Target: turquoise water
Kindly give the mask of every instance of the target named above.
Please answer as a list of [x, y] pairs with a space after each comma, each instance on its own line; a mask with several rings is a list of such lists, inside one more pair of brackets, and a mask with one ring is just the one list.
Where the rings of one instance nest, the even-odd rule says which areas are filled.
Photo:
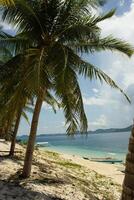
[[77, 135], [73, 137], [70, 137], [66, 135], [60, 134], [54, 135], [38, 136], [36, 141], [39, 142], [48, 142], [48, 145], [45, 144], [44, 147], [45, 148], [49, 150], [52, 150], [64, 153], [82, 156], [89, 157], [89, 158], [96, 157], [113, 157], [119, 159], [125, 159], [126, 154], [127, 152], [129, 136], [130, 136], [130, 132], [121, 132], [123, 133], [118, 133], [90, 134], [88, 136], [82, 135]]

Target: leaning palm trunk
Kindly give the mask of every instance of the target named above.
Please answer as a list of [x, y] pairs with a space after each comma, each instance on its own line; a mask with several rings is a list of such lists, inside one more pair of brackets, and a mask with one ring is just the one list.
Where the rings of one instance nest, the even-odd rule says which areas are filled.
[[0, 129], [0, 138], [5, 138], [5, 127], [3, 125]]
[[133, 200], [134, 198], [134, 126], [133, 124], [132, 132], [129, 142], [129, 151], [126, 158], [126, 164], [125, 177], [123, 185], [123, 190], [121, 200]]
[[10, 124], [9, 120], [7, 120], [5, 128], [5, 133], [3, 134], [5, 134], [4, 138], [6, 139], [4, 140], [8, 140], [6, 141], [10, 140], [10, 136], [9, 132], [11, 127], [10, 128]]
[[18, 113], [17, 119], [15, 125], [12, 138], [11, 143], [10, 151], [9, 154], [10, 156], [14, 156], [15, 145], [16, 143], [16, 138], [19, 126], [22, 112], [22, 109], [20, 109]]
[[37, 99], [34, 111], [32, 120], [30, 133], [28, 142], [26, 152], [24, 163], [23, 171], [22, 173], [22, 177], [25, 178], [29, 177], [31, 172], [32, 160], [33, 155], [34, 147], [36, 136], [37, 129], [39, 117], [43, 101], [43, 97], [44, 93], [42, 91], [42, 93]]

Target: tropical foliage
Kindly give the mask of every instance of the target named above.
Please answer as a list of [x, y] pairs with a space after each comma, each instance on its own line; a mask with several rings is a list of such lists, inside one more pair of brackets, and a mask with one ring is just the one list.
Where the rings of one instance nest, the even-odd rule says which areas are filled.
[[9, 5], [7, 6], [11, 5], [14, 5], [14, 0], [0, 0], [0, 4], [3, 5]]
[[2, 19], [16, 28], [16, 35], [14, 36], [8, 34], [1, 30], [0, 37], [0, 46], [7, 49], [12, 52], [14, 56], [7, 62], [3, 66], [4, 71], [0, 80], [3, 83], [0, 92], [2, 100], [6, 106], [2, 109], [6, 109], [6, 113], [10, 116], [16, 111], [15, 107], [19, 108], [20, 103], [25, 96], [29, 100], [34, 99], [36, 102], [31, 125], [31, 129], [26, 153], [23, 171], [23, 177], [27, 177], [30, 175], [32, 158], [40, 111], [43, 101], [45, 101], [52, 106], [55, 111], [55, 106], [60, 106], [63, 110], [66, 119], [67, 131], [70, 135], [78, 130], [85, 133], [87, 129], [87, 121], [84, 109], [81, 91], [78, 80], [79, 75], [89, 79], [89, 80], [96, 79], [102, 82], [106, 82], [110, 86], [119, 90], [124, 94], [128, 101], [130, 100], [120, 87], [106, 74], [99, 68], [84, 60], [81, 55], [97, 52], [103, 50], [118, 51], [130, 57], [133, 53], [133, 48], [128, 43], [110, 36], [103, 38], [101, 36], [101, 30], [98, 25], [98, 23], [113, 16], [115, 9], [103, 15], [98, 16], [92, 15], [92, 7], [98, 6], [98, 1], [92, 0], [49, 0], [45, 1], [41, 0], [34, 1], [28, 0], [14, 0], [15, 5], [5, 6], [1, 6], [2, 10]]

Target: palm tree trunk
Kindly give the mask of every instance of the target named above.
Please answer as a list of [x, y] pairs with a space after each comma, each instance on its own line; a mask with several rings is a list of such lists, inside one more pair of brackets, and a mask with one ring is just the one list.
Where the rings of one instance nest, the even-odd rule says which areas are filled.
[[3, 139], [5, 135], [5, 127], [3, 125], [0, 129], [0, 138], [2, 138]]
[[132, 132], [129, 142], [129, 151], [126, 158], [126, 163], [125, 176], [123, 186], [123, 190], [121, 200], [133, 200], [134, 198], [134, 127], [133, 125]]
[[7, 140], [10, 140], [9, 134], [10, 126], [9, 120], [7, 120], [5, 128], [5, 138], [4, 136], [5, 140], [9, 141]]
[[23, 170], [22, 175], [23, 178], [28, 178], [30, 176], [32, 163], [32, 159], [33, 155], [34, 147], [36, 136], [37, 129], [39, 117], [43, 101], [43, 97], [44, 93], [43, 91], [42, 93], [37, 99], [34, 111], [32, 120], [30, 133], [27, 146], [25, 157]]
[[19, 126], [22, 112], [22, 109], [20, 109], [18, 113], [17, 119], [15, 125], [12, 138], [11, 143], [10, 149], [9, 156], [14, 156], [15, 145], [16, 143], [16, 138]]

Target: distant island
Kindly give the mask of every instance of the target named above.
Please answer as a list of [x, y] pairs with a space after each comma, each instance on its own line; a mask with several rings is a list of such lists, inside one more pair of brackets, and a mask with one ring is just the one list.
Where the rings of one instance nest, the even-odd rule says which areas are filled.
[[[102, 129], [98, 129], [94, 131], [87, 131], [88, 134], [94, 134], [109, 133], [123, 132], [127, 132], [131, 131], [132, 127], [132, 125], [129, 126], [125, 128], [116, 128]], [[36, 136], [38, 137], [42, 137], [47, 136], [54, 135], [57, 136], [55, 135], [59, 136], [58, 135], [62, 136], [60, 135], [65, 135], [65, 133], [60, 133], [50, 134], [46, 133], [48, 134], [40, 134]], [[28, 136], [26, 135], [22, 135], [17, 137], [19, 139], [25, 138], [28, 138]], [[78, 134], [80, 134], [80, 132], [75, 133]]]
[[88, 133], [92, 134], [90, 133], [94, 134], [103, 133], [108, 133], [121, 132], [126, 132], [131, 131], [132, 127], [132, 125], [129, 126], [125, 128], [116, 128], [102, 129], [98, 129], [94, 131], [88, 131]]

